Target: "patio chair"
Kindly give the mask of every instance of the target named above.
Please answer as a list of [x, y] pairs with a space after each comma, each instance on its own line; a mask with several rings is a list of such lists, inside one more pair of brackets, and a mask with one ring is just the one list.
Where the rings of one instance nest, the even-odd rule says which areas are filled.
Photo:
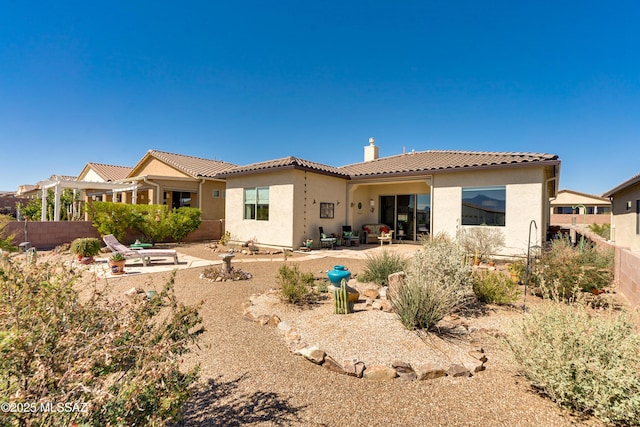
[[109, 249], [113, 252], [121, 253], [128, 259], [135, 259], [140, 258], [142, 261], [145, 267], [149, 264], [151, 257], [172, 257], [174, 260], [174, 264], [177, 265], [178, 261], [177, 252], [172, 249], [132, 249], [119, 242], [113, 234], [103, 236], [103, 240]]
[[359, 238], [358, 236], [354, 236], [351, 225], [343, 225], [342, 228], [342, 236], [345, 246], [349, 245], [347, 246], [359, 245]]
[[323, 227], [319, 227], [320, 237], [321, 248], [328, 247], [332, 250], [336, 244], [337, 238], [328, 235], [323, 231]]

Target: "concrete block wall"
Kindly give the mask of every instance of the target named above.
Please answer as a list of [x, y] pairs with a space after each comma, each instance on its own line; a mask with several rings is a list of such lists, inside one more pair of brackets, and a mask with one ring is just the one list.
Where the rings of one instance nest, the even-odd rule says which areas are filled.
[[[88, 237], [102, 238], [89, 221], [64, 221], [54, 222], [30, 221], [26, 222], [20, 221], [16, 221], [8, 223], [5, 230], [7, 234], [16, 233], [13, 242], [17, 245], [22, 242], [28, 241], [34, 247], [40, 250], [49, 250], [54, 248], [59, 245], [70, 242], [77, 238]], [[189, 234], [185, 239], [186, 242], [193, 242], [213, 240], [219, 240], [223, 233], [224, 222], [219, 220], [203, 220], [201, 226], [195, 231]], [[136, 236], [131, 236], [131, 241], [135, 240]]]
[[631, 251], [625, 248], [616, 247], [616, 277], [618, 284], [618, 291], [623, 294], [633, 307], [640, 307], [640, 254]]

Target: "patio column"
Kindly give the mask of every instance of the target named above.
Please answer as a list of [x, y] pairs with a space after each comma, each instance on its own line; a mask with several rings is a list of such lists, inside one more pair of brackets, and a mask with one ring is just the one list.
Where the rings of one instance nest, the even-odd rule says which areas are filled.
[[60, 187], [59, 183], [55, 185], [55, 191], [54, 212], [54, 221], [59, 221], [60, 215]]
[[42, 191], [41, 202], [41, 221], [46, 221], [47, 219], [46, 215], [47, 213], [47, 189], [43, 187]]

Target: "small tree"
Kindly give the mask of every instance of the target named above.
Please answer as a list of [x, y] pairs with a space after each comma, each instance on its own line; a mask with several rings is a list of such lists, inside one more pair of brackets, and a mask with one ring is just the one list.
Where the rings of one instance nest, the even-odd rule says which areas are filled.
[[505, 242], [504, 235], [501, 230], [494, 227], [475, 227], [465, 229], [460, 235], [459, 239], [461, 244], [468, 254], [477, 255], [480, 261], [485, 261], [491, 254], [495, 254], [498, 250], [504, 246]]
[[429, 330], [447, 315], [469, 302], [473, 295], [471, 273], [471, 268], [465, 261], [465, 253], [456, 245], [444, 238], [438, 238], [430, 242], [426, 240], [422, 251], [416, 252], [409, 265], [408, 271], [405, 279], [389, 289], [393, 309], [405, 327], [410, 330], [419, 329]]
[[6, 233], [6, 228], [9, 222], [13, 221], [12, 217], [8, 215], [0, 215], [0, 249], [7, 251], [15, 251], [16, 247], [13, 244], [13, 240], [15, 236], [15, 233], [9, 234]]
[[[61, 262], [46, 264], [24, 265], [3, 257], [0, 262], [0, 342], [0, 403], [42, 406], [50, 403], [75, 405], [79, 410], [71, 412], [47, 411], [5, 413], [1, 425], [161, 425], [177, 422], [198, 373], [198, 367], [183, 372], [180, 365], [181, 355], [188, 352], [202, 330], [198, 306], [185, 306], [178, 302], [173, 291], [175, 272], [156, 298], [150, 299], [143, 295], [126, 301], [106, 299], [107, 289], [98, 289], [96, 283], [82, 283], [80, 274]], [[77, 289], [83, 289], [82, 298]]]

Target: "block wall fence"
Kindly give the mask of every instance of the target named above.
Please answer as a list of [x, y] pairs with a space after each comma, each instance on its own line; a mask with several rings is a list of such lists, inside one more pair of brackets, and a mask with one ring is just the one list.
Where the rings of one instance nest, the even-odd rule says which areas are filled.
[[[60, 222], [42, 221], [16, 221], [8, 223], [5, 231], [7, 234], [16, 233], [13, 241], [15, 245], [25, 241], [30, 242], [31, 246], [41, 250], [50, 250], [61, 244], [69, 243], [76, 238], [87, 237], [92, 237], [101, 238], [100, 234], [96, 230], [89, 221], [58, 221]], [[221, 220], [203, 220], [201, 226], [185, 238], [185, 242], [194, 242], [214, 240], [219, 240], [224, 232], [224, 222]], [[124, 243], [131, 243], [138, 237], [132, 234], [128, 236]]]

